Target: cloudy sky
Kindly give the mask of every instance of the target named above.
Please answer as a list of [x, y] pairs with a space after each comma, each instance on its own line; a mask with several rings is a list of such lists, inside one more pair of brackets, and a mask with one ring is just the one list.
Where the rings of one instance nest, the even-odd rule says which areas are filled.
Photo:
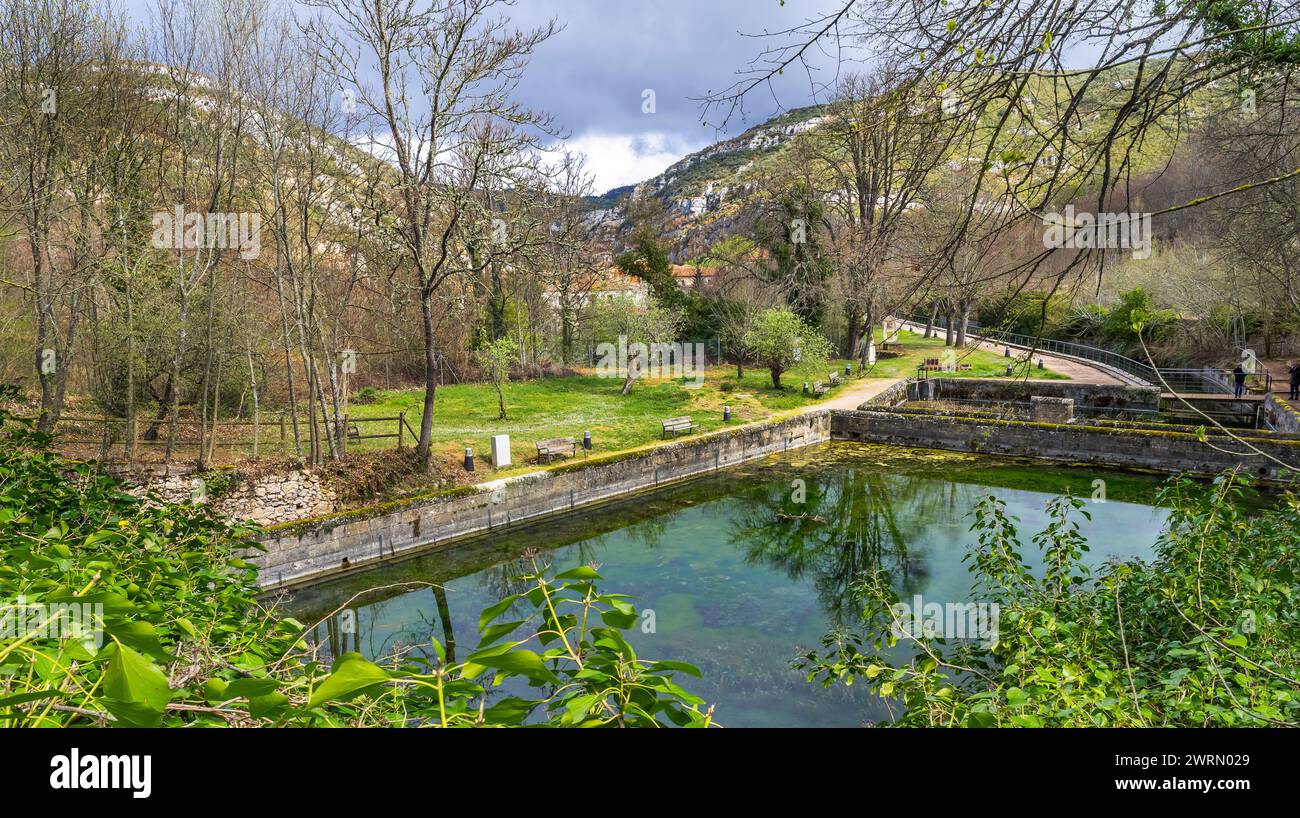
[[[784, 107], [797, 107], [814, 101], [807, 73], [791, 72], [777, 81], [774, 91], [758, 90], [747, 100], [747, 118], [735, 118], [725, 132], [703, 125], [700, 97], [732, 85], [737, 76], [771, 41], [754, 35], [787, 30], [836, 7], [837, 0], [725, 0], [521, 0], [508, 12], [518, 28], [532, 28], [554, 18], [565, 28], [541, 46], [518, 91], [519, 101], [554, 115], [573, 149], [586, 153], [599, 191], [646, 180], [685, 155], [768, 119]], [[122, 0], [132, 17], [146, 29], [152, 17], [152, 0]], [[645, 91], [654, 91], [655, 113], [642, 113]]]
[[[835, 7], [830, 0], [724, 0], [521, 0], [512, 17], [521, 26], [535, 26], [554, 16], [566, 28], [541, 47], [518, 92], [522, 101], [552, 113], [570, 134], [573, 147], [587, 154], [599, 188], [603, 190], [653, 177], [679, 158], [727, 135], [703, 124], [700, 97], [730, 85], [767, 42], [752, 35], [785, 30]], [[767, 90], [755, 92], [748, 104], [748, 121], [735, 120], [726, 132], [733, 135], [778, 113], [781, 106], [794, 107], [812, 102], [809, 75], [792, 72], [776, 85], [778, 100]], [[643, 94], [649, 89], [655, 92], [655, 113], [642, 113]]]

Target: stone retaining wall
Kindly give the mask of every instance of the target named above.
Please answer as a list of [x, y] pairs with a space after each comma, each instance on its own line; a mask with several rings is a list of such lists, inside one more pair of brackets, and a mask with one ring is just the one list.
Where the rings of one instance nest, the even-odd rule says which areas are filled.
[[1190, 432], [1137, 431], [1105, 426], [1089, 426], [1085, 420], [1066, 425], [968, 417], [937, 417], [879, 411], [833, 412], [833, 439], [846, 440], [1007, 456], [1031, 457], [1067, 462], [1209, 475], [1240, 466], [1254, 476], [1270, 480], [1282, 480], [1283, 467], [1269, 458], [1251, 451], [1252, 446], [1287, 463], [1300, 465], [1300, 441], [1291, 439], [1271, 439], [1260, 433], [1249, 433], [1248, 445], [1217, 437], [1212, 447]]
[[1149, 411], [1160, 409], [1160, 390], [1155, 387], [1142, 387], [1077, 383], [1066, 381], [1031, 381], [1011, 379], [962, 378], [932, 378], [927, 380], [909, 382], [908, 398], [915, 401], [974, 400], [997, 402], [1029, 402], [1032, 396], [1060, 398], [1074, 400], [1077, 408], [1094, 407]]
[[1269, 393], [1265, 398], [1262, 407], [1263, 416], [1276, 431], [1286, 433], [1300, 433], [1300, 414], [1286, 402], [1280, 399], [1274, 393]]
[[466, 537], [537, 520], [644, 491], [768, 455], [830, 440], [831, 434], [830, 412], [821, 411], [767, 424], [745, 426], [653, 448], [564, 464], [550, 469], [407, 501], [271, 529], [263, 542], [267, 550], [247, 555], [261, 567], [261, 585], [268, 588], [286, 586], [452, 542]]
[[232, 518], [252, 520], [262, 525], [274, 525], [331, 513], [339, 508], [335, 495], [317, 473], [304, 469], [249, 478], [234, 472], [218, 472], [212, 475], [170, 469], [165, 472], [142, 473], [134, 472], [123, 475], [128, 482], [135, 484], [135, 492], [152, 491], [166, 501], [174, 503], [211, 502], [219, 513]]

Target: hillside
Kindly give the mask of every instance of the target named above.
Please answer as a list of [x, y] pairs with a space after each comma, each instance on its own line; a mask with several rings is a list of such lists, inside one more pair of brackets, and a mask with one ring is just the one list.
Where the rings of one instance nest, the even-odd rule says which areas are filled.
[[[736, 218], [757, 196], [760, 177], [783, 162], [792, 143], [799, 137], [823, 131], [832, 121], [825, 106], [811, 106], [791, 110], [733, 137], [682, 158], [660, 174], [635, 185], [627, 197], [625, 187], [599, 198], [606, 224], [621, 222], [620, 236], [630, 210], [650, 199], [659, 200], [668, 215], [661, 233], [676, 263], [702, 256], [736, 229]], [[1002, 120], [1006, 107], [992, 106], [986, 109], [972, 141], [955, 146], [937, 173], [957, 172], [983, 162], [991, 134], [998, 133], [986, 171], [996, 186], [1006, 163], [1016, 166], [1010, 175], [1013, 183], [1046, 179], [1058, 170], [1068, 175], [1079, 170], [1078, 156], [1059, 154], [1052, 133], [1053, 124], [1067, 115], [1062, 107], [1068, 98], [1048, 80], [1032, 81], [1025, 94], [1023, 107]], [[1178, 107], [1161, 116], [1162, 127], [1153, 129], [1131, 153], [1134, 174], [1150, 174], [1166, 165], [1177, 144], [1202, 125], [1206, 114], [1218, 105], [1234, 105], [1225, 88], [1215, 84], [1186, 96]], [[1135, 77], [1135, 70], [1126, 65], [1112, 70], [1085, 93], [1079, 106], [1069, 113], [1071, 138], [1078, 144], [1098, 144], [1113, 122], [1110, 113], [1125, 102]], [[1091, 172], [1076, 179], [1078, 196], [1094, 189]]]

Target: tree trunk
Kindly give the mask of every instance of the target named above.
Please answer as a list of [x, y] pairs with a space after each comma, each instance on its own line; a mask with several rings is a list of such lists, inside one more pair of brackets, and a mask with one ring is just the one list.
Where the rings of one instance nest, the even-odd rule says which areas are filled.
[[634, 356], [629, 358], [626, 368], [627, 373], [621, 395], [626, 396], [631, 392], [635, 381], [639, 374], [639, 359]]
[[429, 294], [422, 294], [421, 305], [424, 345], [424, 386], [423, 411], [417, 453], [427, 470], [432, 464], [431, 446], [434, 405], [437, 386], [437, 371], [435, 327]]

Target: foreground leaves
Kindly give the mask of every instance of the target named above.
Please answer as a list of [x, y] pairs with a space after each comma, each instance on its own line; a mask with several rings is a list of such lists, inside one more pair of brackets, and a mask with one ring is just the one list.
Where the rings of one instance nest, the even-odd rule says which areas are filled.
[[[637, 622], [635, 610], [622, 596], [599, 592], [597, 571], [584, 566], [552, 578], [534, 561], [527, 590], [483, 611], [480, 648], [458, 664], [435, 639], [427, 652], [369, 658], [345, 652], [327, 666], [304, 637], [313, 629], [274, 614], [259, 603], [255, 568], [238, 554], [255, 547], [255, 528], [228, 523], [200, 506], [172, 505], [132, 496], [90, 464], [65, 461], [50, 450], [50, 438], [0, 408], [0, 726], [503, 726], [539, 724], [574, 726], [706, 726], [712, 722], [701, 701], [671, 680], [675, 673], [699, 674], [692, 666], [638, 659], [620, 630]], [[0, 407], [14, 392], [0, 386]]]

